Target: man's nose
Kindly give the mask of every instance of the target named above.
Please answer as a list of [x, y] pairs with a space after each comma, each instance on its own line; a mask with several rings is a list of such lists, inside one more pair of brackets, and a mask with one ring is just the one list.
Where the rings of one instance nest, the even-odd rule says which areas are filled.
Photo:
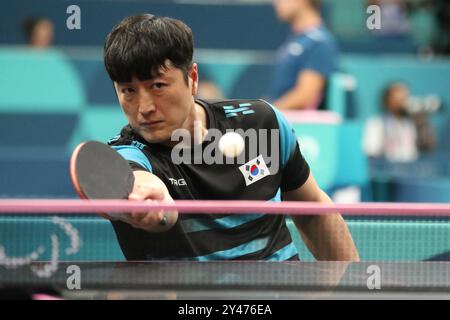
[[150, 94], [144, 90], [139, 91], [139, 101], [138, 99], [139, 107], [139, 112], [142, 114], [147, 114], [155, 111], [155, 106], [154, 101]]

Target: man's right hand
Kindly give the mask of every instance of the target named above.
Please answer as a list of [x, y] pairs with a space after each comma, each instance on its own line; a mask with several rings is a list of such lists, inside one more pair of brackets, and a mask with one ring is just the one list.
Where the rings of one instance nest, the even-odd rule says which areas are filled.
[[[174, 202], [165, 185], [158, 177], [146, 171], [134, 171], [135, 180], [132, 192], [129, 196], [129, 200], [134, 201], [164, 202], [172, 203]], [[155, 233], [167, 231], [175, 224], [178, 218], [178, 210], [168, 211], [159, 210], [159, 211], [142, 212], [142, 213], [135, 212], [126, 215], [126, 219], [120, 219], [136, 228], [145, 230], [149, 232], [155, 232]]]

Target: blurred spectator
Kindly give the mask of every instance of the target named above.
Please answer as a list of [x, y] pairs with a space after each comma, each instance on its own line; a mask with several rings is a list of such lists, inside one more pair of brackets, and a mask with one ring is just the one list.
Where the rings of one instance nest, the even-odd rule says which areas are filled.
[[409, 23], [408, 19], [407, 8], [405, 0], [369, 0], [367, 5], [376, 5], [380, 7], [381, 11], [381, 30], [374, 29], [373, 32], [382, 35], [386, 36], [407, 35], [409, 32]]
[[25, 20], [23, 26], [26, 38], [27, 43], [30, 47], [40, 49], [44, 49], [51, 46], [53, 42], [54, 34], [54, 26], [51, 20], [47, 18], [43, 17], [33, 17]]
[[383, 92], [382, 100], [385, 111], [383, 116], [370, 119], [366, 125], [364, 136], [364, 149], [369, 156], [376, 157], [384, 157], [388, 160], [394, 162], [410, 162], [417, 159], [420, 151], [427, 151], [432, 150], [435, 146], [435, 135], [425, 112], [415, 110], [413, 113], [410, 103], [411, 99], [408, 87], [404, 84], [399, 82], [389, 85]]
[[269, 98], [279, 109], [317, 109], [321, 103], [324, 104], [323, 98], [325, 93], [329, 76], [337, 69], [338, 49], [335, 39], [323, 24], [320, 12], [320, 0], [274, 0], [274, 6], [279, 19], [290, 24], [291, 28], [291, 33], [285, 42], [280, 48], [277, 53], [272, 81], [269, 91]]
[[438, 53], [445, 54], [450, 54], [450, 0], [435, 0], [434, 4], [436, 9], [436, 16], [438, 24], [439, 29], [437, 38], [435, 41], [435, 48]]
[[197, 98], [204, 99], [224, 99], [224, 96], [221, 90], [213, 81], [209, 80], [199, 81], [198, 89]]
[[[424, 24], [418, 26], [414, 26], [414, 35], [421, 33], [425, 33], [425, 36], [421, 36], [421, 38], [425, 38], [427, 44], [421, 44], [425, 47], [421, 49], [430, 54], [436, 53], [439, 54], [450, 54], [450, 0], [416, 0], [412, 1], [406, 1], [406, 5], [410, 19], [422, 15], [422, 20], [428, 21], [428, 27], [432, 29], [428, 33], [426, 29], [424, 32]], [[428, 20], [424, 17], [429, 16]]]

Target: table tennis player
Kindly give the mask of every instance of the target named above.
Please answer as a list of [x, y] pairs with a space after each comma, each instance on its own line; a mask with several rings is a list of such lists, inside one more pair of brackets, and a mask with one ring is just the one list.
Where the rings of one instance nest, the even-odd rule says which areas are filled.
[[[117, 24], [108, 35], [104, 47], [104, 62], [123, 111], [129, 123], [107, 143], [129, 162], [135, 177], [133, 190], [129, 196], [129, 200], [167, 201], [180, 200], [251, 200], [274, 201], [312, 201], [331, 203], [330, 198], [316, 183], [308, 165], [301, 153], [295, 133], [287, 121], [273, 106], [262, 100], [231, 100], [209, 101], [195, 99], [198, 83], [198, 65], [193, 62], [193, 37], [191, 29], [181, 21], [149, 14], [140, 14], [127, 17]], [[240, 215], [179, 214], [175, 212], [130, 213], [125, 219], [111, 219], [121, 248], [127, 260], [262, 260], [275, 261], [300, 260], [299, 255], [286, 224], [286, 216], [260, 213]], [[291, 216], [308, 248], [318, 260], [334, 260], [357, 261], [359, 256], [347, 226], [341, 215], [337, 213], [313, 216], [301, 215]], [[217, 139], [210, 139], [209, 133], [224, 133], [238, 129], [257, 132], [255, 140], [246, 140], [242, 162], [227, 163], [229, 157], [218, 156]], [[224, 158], [213, 163], [203, 158], [196, 158], [195, 150], [202, 150], [200, 157], [208, 154], [215, 159]], [[278, 139], [271, 141], [271, 134], [259, 134], [264, 132], [278, 132]], [[259, 148], [253, 158], [250, 152], [256, 144]], [[259, 152], [267, 145], [269, 152]]]

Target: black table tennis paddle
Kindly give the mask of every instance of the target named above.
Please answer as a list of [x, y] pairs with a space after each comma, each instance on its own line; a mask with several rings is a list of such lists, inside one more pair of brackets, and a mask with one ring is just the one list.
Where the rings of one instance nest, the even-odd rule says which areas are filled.
[[77, 146], [72, 154], [70, 162], [70, 173], [73, 184], [78, 195], [83, 199], [127, 199], [133, 188], [134, 182], [134, 175], [127, 161], [118, 153], [108, 145], [95, 141], [82, 142]]
[[[72, 154], [70, 162], [70, 173], [73, 184], [78, 195], [83, 199], [128, 199], [129, 194], [132, 192], [134, 184], [134, 175], [128, 162], [118, 153], [108, 145], [95, 141], [82, 142], [77, 146]], [[106, 213], [101, 213], [103, 217], [127, 221], [127, 214], [123, 213], [116, 213], [113, 215]], [[167, 222], [167, 217], [165, 214], [159, 224], [164, 227]]]

